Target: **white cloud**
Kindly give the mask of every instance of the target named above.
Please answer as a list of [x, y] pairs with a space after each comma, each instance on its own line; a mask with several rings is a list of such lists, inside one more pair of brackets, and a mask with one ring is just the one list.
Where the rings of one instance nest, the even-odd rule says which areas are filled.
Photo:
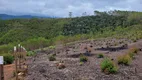
[[3, 13], [17, 15], [31, 14], [38, 15], [55, 16], [62, 17], [66, 17], [68, 16], [68, 12], [73, 12], [73, 16], [81, 16], [83, 12], [87, 12], [88, 15], [92, 15], [94, 10], [106, 11], [111, 10], [119, 9], [120, 10], [127, 10], [142, 11], [141, 4], [142, 6], [142, 1], [140, 0], [0, 0], [0, 13]]

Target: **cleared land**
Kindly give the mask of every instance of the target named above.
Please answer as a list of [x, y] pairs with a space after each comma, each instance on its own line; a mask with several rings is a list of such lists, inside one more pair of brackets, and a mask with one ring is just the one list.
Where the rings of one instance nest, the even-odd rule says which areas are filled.
[[[142, 49], [142, 40], [137, 41], [139, 42], [131, 43], [131, 41], [124, 39], [119, 40], [113, 39], [103, 39], [101, 40], [96, 40], [80, 42], [75, 43], [67, 45], [65, 50], [63, 46], [57, 46], [55, 50], [48, 49], [43, 52], [38, 52], [35, 56], [31, 57], [28, 58], [28, 62], [29, 66], [28, 69], [28, 73], [26, 77], [26, 80], [85, 80], [83, 79], [88, 80], [141, 80], [142, 78], [142, 63], [141, 65], [142, 57], [142, 53], [141, 51], [135, 56], [133, 61], [132, 62], [129, 66], [119, 65], [119, 71], [115, 74], [110, 74], [108, 75], [103, 73], [100, 68], [100, 62], [104, 59], [102, 58], [97, 58], [97, 54], [101, 53], [104, 54], [105, 57], [107, 57], [111, 58], [115, 63], [117, 59], [117, 56], [125, 54], [131, 47], [135, 46], [141, 49]], [[86, 48], [86, 46], [91, 48], [91, 52], [89, 56], [88, 57], [88, 61], [81, 65], [80, 64], [79, 57], [81, 54], [86, 52], [85, 46]], [[66, 68], [62, 69], [58, 69], [56, 64], [60, 61], [63, 61], [64, 65], [65, 63]], [[54, 54], [56, 51], [56, 61], [50, 61], [49, 62], [48, 57], [50, 54]], [[109, 49], [106, 47], [106, 43], [110, 43], [113, 48], [114, 49], [110, 48]], [[126, 48], [122, 46], [121, 45], [121, 44], [125, 44], [126, 42], [128, 45], [128, 47]], [[115, 43], [119, 43], [120, 44], [115, 44]]]

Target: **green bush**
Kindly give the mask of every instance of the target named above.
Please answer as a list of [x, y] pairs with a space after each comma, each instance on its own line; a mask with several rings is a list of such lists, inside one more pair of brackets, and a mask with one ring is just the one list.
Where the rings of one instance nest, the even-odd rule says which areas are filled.
[[84, 55], [81, 55], [80, 58], [80, 62], [85, 62], [89, 59]]
[[48, 57], [49, 61], [55, 61], [56, 60], [55, 55], [49, 55]]
[[131, 63], [132, 59], [130, 56], [131, 55], [125, 54], [127, 55], [118, 56], [118, 64], [130, 65], [129, 64]]
[[53, 46], [49, 46], [49, 49], [55, 49], [57, 47]]
[[104, 58], [104, 55], [102, 54], [98, 54], [97, 57], [100, 58]]
[[27, 56], [34, 56], [36, 53], [33, 51], [28, 51], [27, 54]]
[[14, 60], [14, 58], [11, 54], [8, 53], [1, 56], [4, 56], [4, 64], [12, 64]]
[[105, 58], [107, 59], [104, 59], [101, 63], [101, 67], [102, 71], [108, 74], [111, 73], [116, 73], [118, 71], [118, 67], [113, 63], [115, 62], [113, 62], [109, 59]]

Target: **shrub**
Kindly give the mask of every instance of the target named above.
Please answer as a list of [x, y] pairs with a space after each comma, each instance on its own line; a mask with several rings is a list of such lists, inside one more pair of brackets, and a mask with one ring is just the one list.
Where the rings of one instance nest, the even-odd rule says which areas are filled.
[[102, 71], [108, 74], [111, 73], [116, 73], [118, 71], [118, 67], [114, 64], [115, 63], [111, 61], [111, 60], [107, 58], [105, 59], [101, 62], [101, 67]]
[[97, 57], [100, 58], [104, 58], [104, 55], [102, 54], [98, 54]]
[[55, 49], [57, 47], [53, 46], [49, 46], [49, 49]]
[[10, 54], [9, 53], [7, 54], [2, 55], [4, 56], [4, 64], [12, 64], [14, 60], [14, 57]]
[[54, 55], [49, 55], [48, 59], [50, 60], [48, 61], [55, 61], [56, 59]]
[[138, 53], [139, 49], [135, 47], [134, 47], [130, 49], [129, 52], [134, 53]]
[[118, 64], [130, 65], [129, 64], [131, 63], [132, 57], [131, 59], [130, 55], [126, 54], [127, 55], [119, 56], [118, 57]]
[[80, 58], [80, 62], [85, 62], [89, 59], [84, 55], [81, 55]]
[[28, 51], [27, 54], [27, 56], [34, 56], [36, 53], [33, 51]]

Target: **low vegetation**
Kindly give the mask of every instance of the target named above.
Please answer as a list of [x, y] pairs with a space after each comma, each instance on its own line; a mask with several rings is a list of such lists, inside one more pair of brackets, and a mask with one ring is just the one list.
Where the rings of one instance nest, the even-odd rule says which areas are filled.
[[101, 62], [101, 68], [103, 72], [107, 74], [112, 73], [116, 73], [118, 71], [118, 67], [114, 64], [114, 62], [107, 58], [105, 59]]
[[137, 54], [139, 50], [137, 47], [134, 47], [130, 49], [129, 52], [134, 53], [136, 53]]
[[104, 58], [104, 54], [101, 53], [96, 56], [99, 58]]
[[57, 47], [53, 46], [49, 46], [49, 49], [55, 49]]
[[129, 56], [131, 55], [126, 54], [124, 55], [118, 56], [118, 60], [117, 58], [118, 62], [118, 64], [130, 65], [130, 64], [132, 60], [133, 59]]
[[9, 54], [5, 54], [1, 55], [4, 56], [4, 64], [12, 64], [14, 60], [14, 58], [11, 54], [7, 53]]
[[34, 56], [36, 53], [33, 51], [28, 51], [27, 54], [27, 56]]
[[55, 55], [53, 54], [52, 54], [48, 56], [49, 61], [55, 61], [56, 59]]
[[129, 52], [128, 55], [133, 59], [135, 55], [135, 53]]
[[87, 56], [83, 55], [80, 55], [80, 62], [87, 62], [88, 59]]

